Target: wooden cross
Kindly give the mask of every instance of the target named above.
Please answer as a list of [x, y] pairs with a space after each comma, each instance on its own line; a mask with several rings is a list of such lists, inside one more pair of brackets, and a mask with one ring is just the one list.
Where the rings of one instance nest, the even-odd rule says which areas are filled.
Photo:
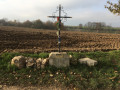
[[50, 18], [57, 18], [58, 26], [58, 34], [57, 32], [58, 36], [58, 40], [59, 48], [58, 46], [59, 50], [58, 50], [60, 53], [61, 40], [60, 36], [61, 24], [61, 18], [73, 18], [71, 17], [65, 16], [61, 16], [61, 14], [62, 8], [60, 4], [59, 7], [59, 11], [58, 9], [59, 13], [59, 16], [47, 16]]

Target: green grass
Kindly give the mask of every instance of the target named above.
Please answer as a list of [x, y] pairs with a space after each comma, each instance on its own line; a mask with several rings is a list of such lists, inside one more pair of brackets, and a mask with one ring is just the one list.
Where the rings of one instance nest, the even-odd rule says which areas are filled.
[[[14, 66], [11, 66], [10, 63], [11, 59], [15, 56], [21, 55], [26, 56], [37, 58], [41, 57], [42, 58], [47, 58], [49, 54], [50, 53], [31, 54], [10, 53], [5, 53], [0, 56], [0, 84], [13, 85], [48, 85], [46, 86], [53, 85], [59, 85], [59, 84], [70, 88], [83, 89], [81, 90], [88, 89], [120, 89], [120, 51], [111, 51], [109, 52], [89, 52], [83, 53], [73, 52], [69, 52], [68, 54], [73, 56], [74, 60], [75, 61], [71, 61], [70, 66], [71, 67], [65, 68], [58, 68], [51, 66], [44, 67], [46, 68], [44, 69], [38, 70], [34, 68], [27, 68], [21, 69], [21, 70]], [[77, 61], [79, 58], [83, 58], [84, 57], [88, 57], [92, 59], [94, 59], [98, 61], [98, 65], [97, 65], [94, 67], [89, 67], [85, 65], [82, 65], [78, 63], [73, 63], [75, 62], [79, 62]]]

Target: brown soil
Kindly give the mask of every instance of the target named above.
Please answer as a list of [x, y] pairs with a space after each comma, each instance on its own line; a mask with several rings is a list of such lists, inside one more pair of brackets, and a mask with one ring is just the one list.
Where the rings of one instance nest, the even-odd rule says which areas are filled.
[[[33, 53], [46, 52], [57, 51], [58, 49], [58, 45], [57, 41], [58, 39], [56, 34], [57, 30], [51, 31], [53, 30], [46, 30], [34, 29], [26, 28], [14, 27], [10, 27], [0, 26], [0, 52], [16, 52]], [[61, 50], [64, 51], [96, 51], [103, 50], [103, 51], [119, 49], [120, 41], [120, 35], [118, 34], [107, 34], [89, 33], [77, 31], [61, 31]]]

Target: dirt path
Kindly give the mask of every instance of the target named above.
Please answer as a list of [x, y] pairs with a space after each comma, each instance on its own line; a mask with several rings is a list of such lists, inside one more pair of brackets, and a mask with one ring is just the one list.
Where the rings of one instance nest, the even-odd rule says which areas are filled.
[[[0, 90], [67, 90], [67, 88], [61, 87], [52, 86], [46, 87], [40, 87], [36, 86], [38, 87], [29, 86], [25, 87], [15, 86], [8, 86], [2, 85], [4, 86], [0, 86]], [[70, 90], [70, 89], [69, 88], [69, 90]], [[71, 88], [71, 90], [72, 90], [72, 89]]]

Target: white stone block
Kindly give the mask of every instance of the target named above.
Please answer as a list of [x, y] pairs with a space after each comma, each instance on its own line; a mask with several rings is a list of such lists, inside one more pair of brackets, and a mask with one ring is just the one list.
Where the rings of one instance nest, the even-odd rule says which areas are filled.
[[82, 64], [87, 64], [89, 66], [93, 66], [97, 65], [97, 61], [94, 60], [89, 58], [81, 58], [83, 59], [79, 59], [79, 62]]
[[53, 52], [49, 54], [49, 65], [54, 66], [59, 68], [64, 67], [68, 67], [70, 63], [70, 62], [69, 58], [70, 60], [69, 55], [68, 56], [66, 52]]

